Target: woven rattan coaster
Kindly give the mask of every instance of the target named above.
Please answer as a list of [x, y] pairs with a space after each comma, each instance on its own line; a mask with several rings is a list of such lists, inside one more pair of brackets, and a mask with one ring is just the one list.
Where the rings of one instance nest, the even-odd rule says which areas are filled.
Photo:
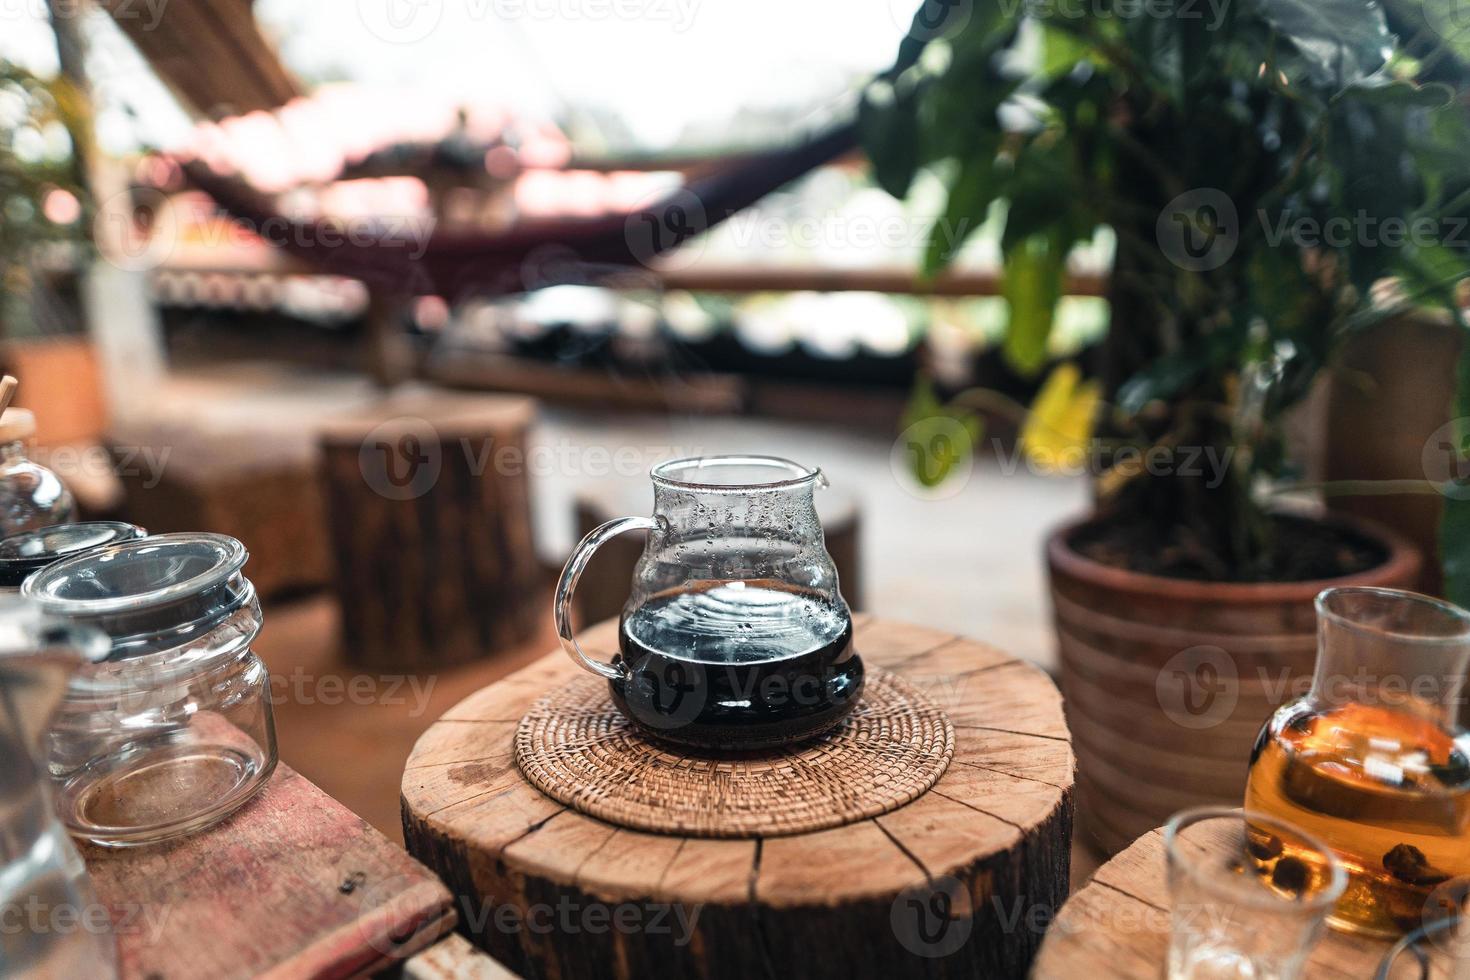
[[640, 737], [612, 704], [605, 681], [581, 676], [539, 699], [521, 721], [515, 739], [516, 760], [527, 779], [545, 794], [595, 818], [641, 830], [707, 837], [752, 837], [802, 833], [835, 827], [891, 811], [925, 793], [947, 769], [954, 751], [954, 730], [944, 713], [910, 684], [881, 669], [868, 668], [861, 701], [837, 731], [811, 744], [772, 753], [719, 757], [680, 754]]

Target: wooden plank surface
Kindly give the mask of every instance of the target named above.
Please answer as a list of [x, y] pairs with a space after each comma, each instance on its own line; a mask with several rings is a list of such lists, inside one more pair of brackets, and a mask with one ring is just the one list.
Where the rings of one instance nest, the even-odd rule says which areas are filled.
[[127, 848], [80, 847], [100, 902], [110, 910], [118, 940], [121, 977], [169, 980], [204, 977], [214, 980], [250, 977], [345, 977], [370, 972], [420, 951], [454, 928], [452, 897], [441, 882], [399, 847], [284, 764], [279, 765], [262, 793], [226, 820], [198, 834], [156, 845]]
[[516, 975], [494, 960], [478, 950], [459, 934], [453, 934], [406, 961], [402, 973], [404, 980], [518, 980]]

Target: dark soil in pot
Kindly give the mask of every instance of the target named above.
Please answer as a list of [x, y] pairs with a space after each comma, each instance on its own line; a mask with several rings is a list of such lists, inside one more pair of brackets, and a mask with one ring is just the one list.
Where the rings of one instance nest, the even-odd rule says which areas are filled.
[[1274, 515], [1275, 549], [1257, 573], [1245, 577], [1203, 546], [1189, 529], [1136, 519], [1100, 518], [1077, 528], [1068, 544], [1082, 556], [1115, 568], [1173, 579], [1228, 582], [1295, 582], [1331, 579], [1361, 573], [1384, 563], [1390, 555], [1382, 543], [1346, 524], [1291, 515]]

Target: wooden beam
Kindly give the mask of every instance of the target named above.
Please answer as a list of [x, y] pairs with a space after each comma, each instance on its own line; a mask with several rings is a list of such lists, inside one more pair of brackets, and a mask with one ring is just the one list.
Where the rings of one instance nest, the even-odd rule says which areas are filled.
[[140, 15], [139, 5], [129, 0], [98, 0], [170, 88], [195, 112], [209, 117], [275, 109], [302, 93], [258, 28], [249, 5], [233, 0], [196, 0], [168, 5], [157, 21]]

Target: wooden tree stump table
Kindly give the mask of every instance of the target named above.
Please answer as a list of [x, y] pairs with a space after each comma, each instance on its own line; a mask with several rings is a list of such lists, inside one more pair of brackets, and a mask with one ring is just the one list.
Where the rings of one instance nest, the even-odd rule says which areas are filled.
[[[1035, 964], [1033, 976], [1037, 980], [1099, 980], [1110, 977], [1127, 978], [1163, 977], [1169, 938], [1171, 904], [1165, 876], [1165, 852], [1161, 829], [1144, 835], [1097, 870], [1091, 881], [1068, 900], [1049, 930]], [[1371, 978], [1391, 943], [1328, 930], [1309, 958], [1304, 977]], [[1395, 976], [1414, 976], [1413, 970]]]
[[[410, 851], [438, 872], [458, 897], [461, 925], [480, 947], [524, 977], [1021, 976], [1028, 969], [1043, 932], [1068, 890], [1074, 761], [1058, 692], [1041, 670], [990, 647], [936, 630], [857, 616], [856, 644], [866, 664], [896, 673], [947, 712], [955, 733], [953, 761], [930, 790], [900, 808], [830, 830], [751, 839], [718, 839], [637, 831], [593, 819], [544, 795], [527, 781], [515, 762], [513, 742], [520, 719], [538, 698], [580, 673], [559, 650], [453, 707], [421, 737], [408, 762], [401, 788], [405, 835]], [[616, 624], [609, 620], [581, 637], [588, 651], [606, 658], [616, 646]]]
[[534, 552], [529, 509], [527, 431], [534, 419], [535, 403], [525, 398], [413, 391], [333, 420], [320, 428], [323, 481], [341, 611], [344, 656], [355, 665], [400, 670], [430, 670], [482, 656], [529, 639], [543, 613], [536, 599], [544, 580]]

